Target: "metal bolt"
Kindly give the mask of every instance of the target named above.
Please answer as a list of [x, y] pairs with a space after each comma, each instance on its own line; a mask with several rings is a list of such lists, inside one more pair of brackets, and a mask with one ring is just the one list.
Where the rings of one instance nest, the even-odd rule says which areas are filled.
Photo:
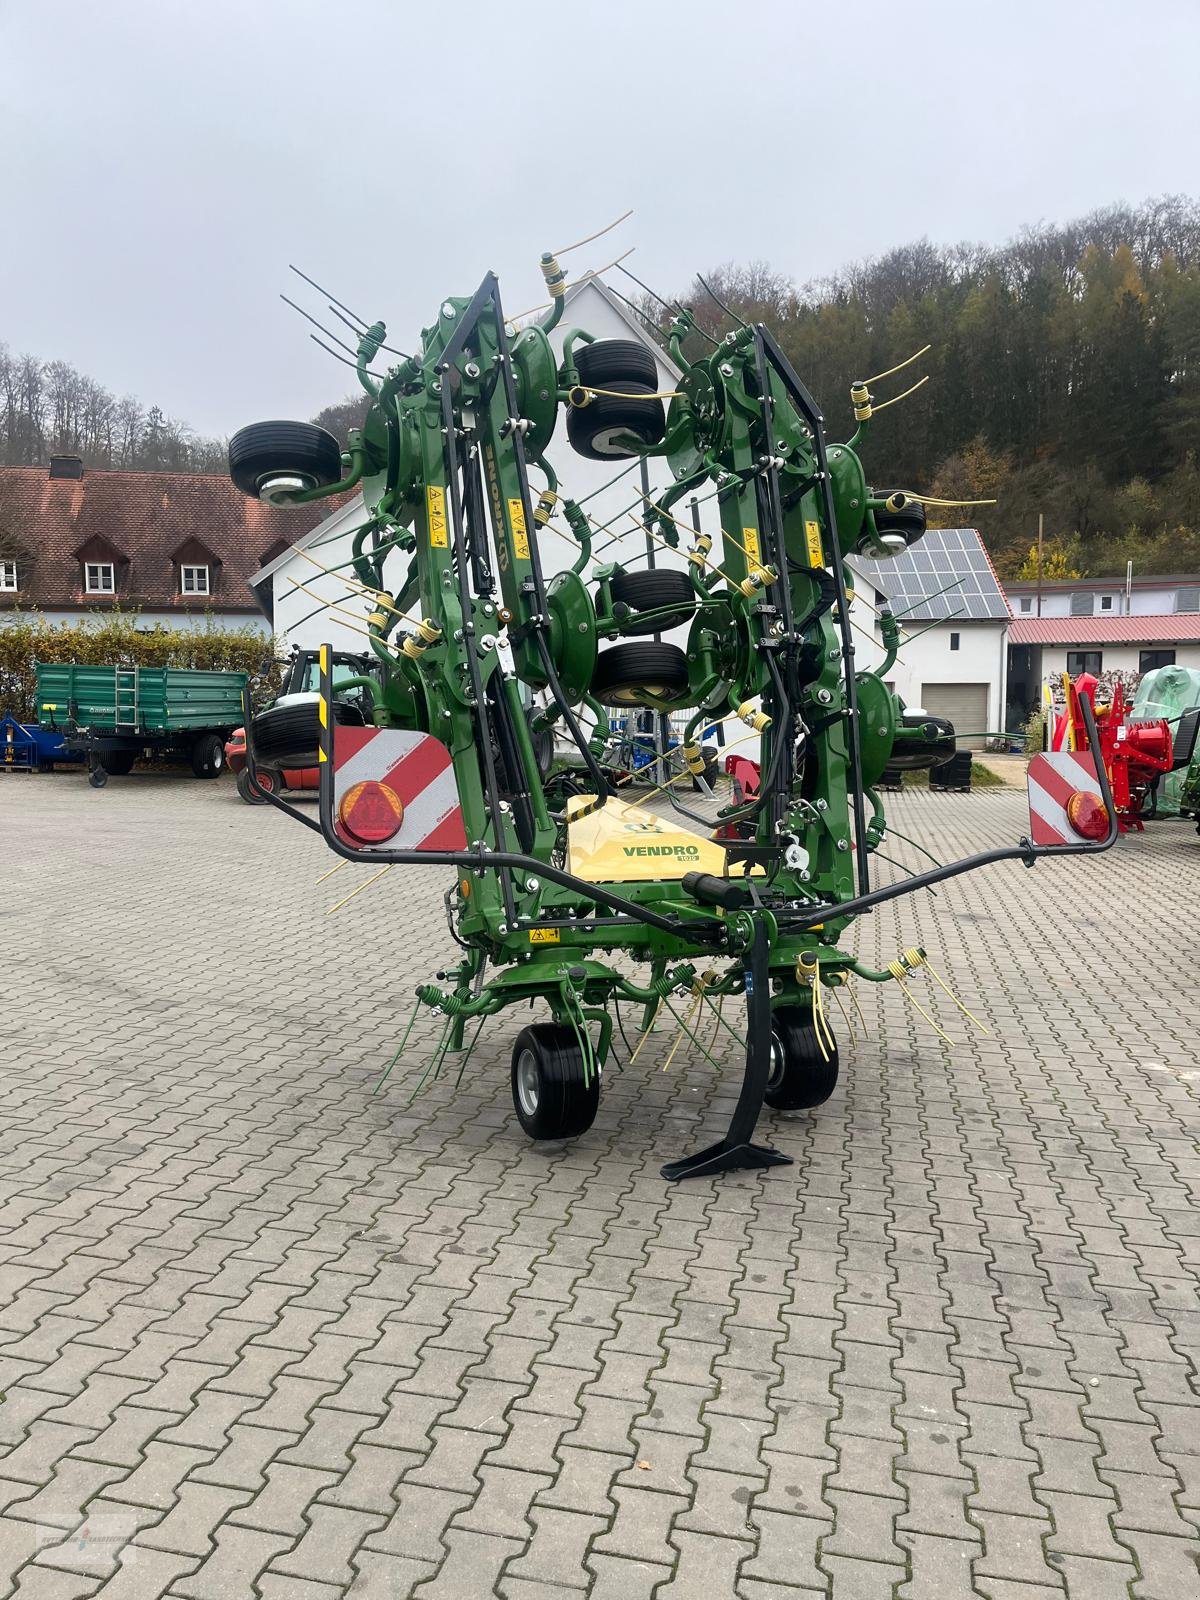
[[859, 500], [855, 498], [850, 501], [851, 508], [857, 508], [859, 504]]
[[825, 812], [828, 808], [827, 802], [823, 799], [818, 799], [815, 803], [815, 807], [818, 812]]
[[473, 362], [468, 362], [464, 369], [465, 374], [469, 379], [474, 379], [480, 377], [480, 370], [477, 364]]
[[849, 850], [849, 842], [845, 839], [838, 839], [836, 842], [836, 847], [839, 851], [844, 852]]
[[733, 369], [731, 365], [727, 364], [722, 364], [719, 369], [720, 373], [723, 377], [729, 378], [733, 376]]
[[436, 395], [441, 393], [442, 387], [440, 380], [434, 380], [430, 386], [432, 393]]
[[823, 688], [817, 691], [816, 696], [817, 701], [823, 705], [827, 705], [831, 703], [833, 698], [831, 691]]
[[526, 890], [531, 893], [536, 892], [540, 887], [540, 880], [535, 877], [532, 877], [526, 880]]

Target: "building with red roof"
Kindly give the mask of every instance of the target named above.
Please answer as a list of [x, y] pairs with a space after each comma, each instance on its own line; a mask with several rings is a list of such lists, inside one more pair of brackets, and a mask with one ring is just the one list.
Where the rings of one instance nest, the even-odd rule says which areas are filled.
[[320, 521], [321, 506], [287, 512], [245, 497], [225, 475], [90, 470], [75, 456], [52, 456], [48, 467], [0, 467], [0, 625], [6, 612], [35, 610], [54, 620], [82, 620], [89, 616], [138, 611], [144, 623], [176, 626], [249, 625], [269, 631], [248, 578], [290, 545], [300, 531]]

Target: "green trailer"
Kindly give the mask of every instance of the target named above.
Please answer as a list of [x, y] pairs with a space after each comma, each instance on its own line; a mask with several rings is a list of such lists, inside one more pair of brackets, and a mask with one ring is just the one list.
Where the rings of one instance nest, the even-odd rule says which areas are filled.
[[242, 694], [248, 680], [245, 673], [166, 667], [36, 663], [38, 723], [64, 732], [64, 747], [86, 757], [91, 785], [102, 788], [110, 775], [127, 775], [138, 756], [148, 751], [161, 758], [186, 761], [197, 778], [216, 778], [224, 768], [226, 739], [242, 721]]

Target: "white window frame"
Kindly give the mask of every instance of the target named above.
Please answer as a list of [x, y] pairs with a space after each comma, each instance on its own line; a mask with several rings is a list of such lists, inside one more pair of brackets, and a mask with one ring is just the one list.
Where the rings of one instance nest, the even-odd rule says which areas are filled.
[[1109, 595], [1100, 596], [1100, 608], [1101, 612], [1111, 612], [1114, 608], [1114, 597]]
[[12, 558], [0, 558], [0, 592], [16, 592], [19, 588], [19, 577], [16, 560]]
[[1020, 606], [1021, 613], [1029, 613], [1032, 609], [1032, 597], [1028, 596], [1019, 596]]
[[[209, 564], [181, 563], [180, 568], [180, 593], [186, 596], [200, 596], [209, 597], [211, 593], [211, 576]], [[203, 586], [188, 587], [188, 574], [203, 574]]]
[[[84, 593], [102, 595], [115, 595], [115, 562], [84, 562]], [[97, 581], [93, 584], [92, 577], [94, 571], [97, 575]], [[107, 585], [104, 581], [105, 572], [108, 578]]]

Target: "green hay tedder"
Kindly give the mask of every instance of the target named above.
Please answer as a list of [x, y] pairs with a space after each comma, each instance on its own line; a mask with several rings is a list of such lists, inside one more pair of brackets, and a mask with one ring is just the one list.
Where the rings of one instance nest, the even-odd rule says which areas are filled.
[[[838, 946], [851, 919], [879, 903], [992, 860], [1034, 861], [1043, 850], [1022, 841], [873, 890], [870, 867], [887, 825], [875, 787], [888, 764], [926, 765], [947, 755], [944, 728], [907, 725], [885, 681], [899, 644], [896, 619], [883, 611], [884, 660], [872, 671], [855, 670], [845, 558], [884, 559], [923, 536], [925, 507], [905, 494], [871, 488], [859, 452], [873, 416], [869, 382], [852, 386], [858, 429], [849, 442], [827, 445], [820, 410], [766, 327], [741, 325], [716, 341], [678, 309], [666, 336], [682, 379], [663, 395], [652, 351], [635, 340], [602, 340], [570, 327], [557, 355], [548, 336], [562, 316], [565, 278], [556, 258], [542, 257], [552, 308], [544, 323], [511, 333], [492, 274], [467, 298], [446, 298], [415, 353], [374, 374], [387, 329], [356, 321], [354, 359], [371, 408], [346, 448], [311, 424], [270, 422], [244, 428], [230, 443], [230, 471], [240, 489], [275, 504], [300, 504], [361, 487], [367, 513], [342, 570], [381, 672], [356, 681], [374, 711], [353, 719], [324, 652], [320, 697], [248, 718], [250, 765], [321, 766], [319, 822], [266, 795], [349, 860], [456, 868], [445, 904], [462, 959], [417, 997], [447, 1020], [427, 1076], [506, 1005], [542, 1000], [550, 1016], [520, 1031], [511, 1056], [514, 1109], [534, 1139], [578, 1136], [593, 1122], [618, 1001], [634, 1002], [647, 1031], [656, 1015], [672, 1016], [704, 1054], [693, 1019], [744, 995], [747, 1024], [732, 1031], [745, 1051], [745, 1077], [728, 1132], [710, 1147], [663, 1167], [670, 1178], [786, 1160], [751, 1137], [763, 1102], [784, 1110], [815, 1106], [834, 1090], [839, 1062], [824, 995], [850, 979], [903, 982], [925, 957], [911, 948], [884, 970], [867, 969]], [[739, 718], [762, 737], [758, 793], [713, 815], [685, 808], [672, 779], [660, 810], [627, 804], [601, 759], [610, 707], [691, 714], [678, 753], [680, 777], [703, 774], [702, 729]], [[649, 458], [666, 466], [671, 486], [649, 502], [649, 531], [687, 564], [639, 572], [594, 561], [592, 520], [562, 489], [549, 456], [562, 420], [569, 449], [591, 459]], [[718, 501], [719, 543], [679, 521], [671, 509], [698, 492]], [[553, 517], [579, 547], [571, 567], [549, 574], [541, 562], [543, 531]], [[547, 769], [551, 733], [575, 752], [571, 784]], [[393, 550], [410, 558], [400, 587], [384, 586], [384, 559]], [[1105, 849], [1117, 832], [1103, 772], [1096, 783], [1109, 807], [1109, 834], [1064, 848]], [[609, 963], [614, 951], [642, 964], [638, 981]]]

